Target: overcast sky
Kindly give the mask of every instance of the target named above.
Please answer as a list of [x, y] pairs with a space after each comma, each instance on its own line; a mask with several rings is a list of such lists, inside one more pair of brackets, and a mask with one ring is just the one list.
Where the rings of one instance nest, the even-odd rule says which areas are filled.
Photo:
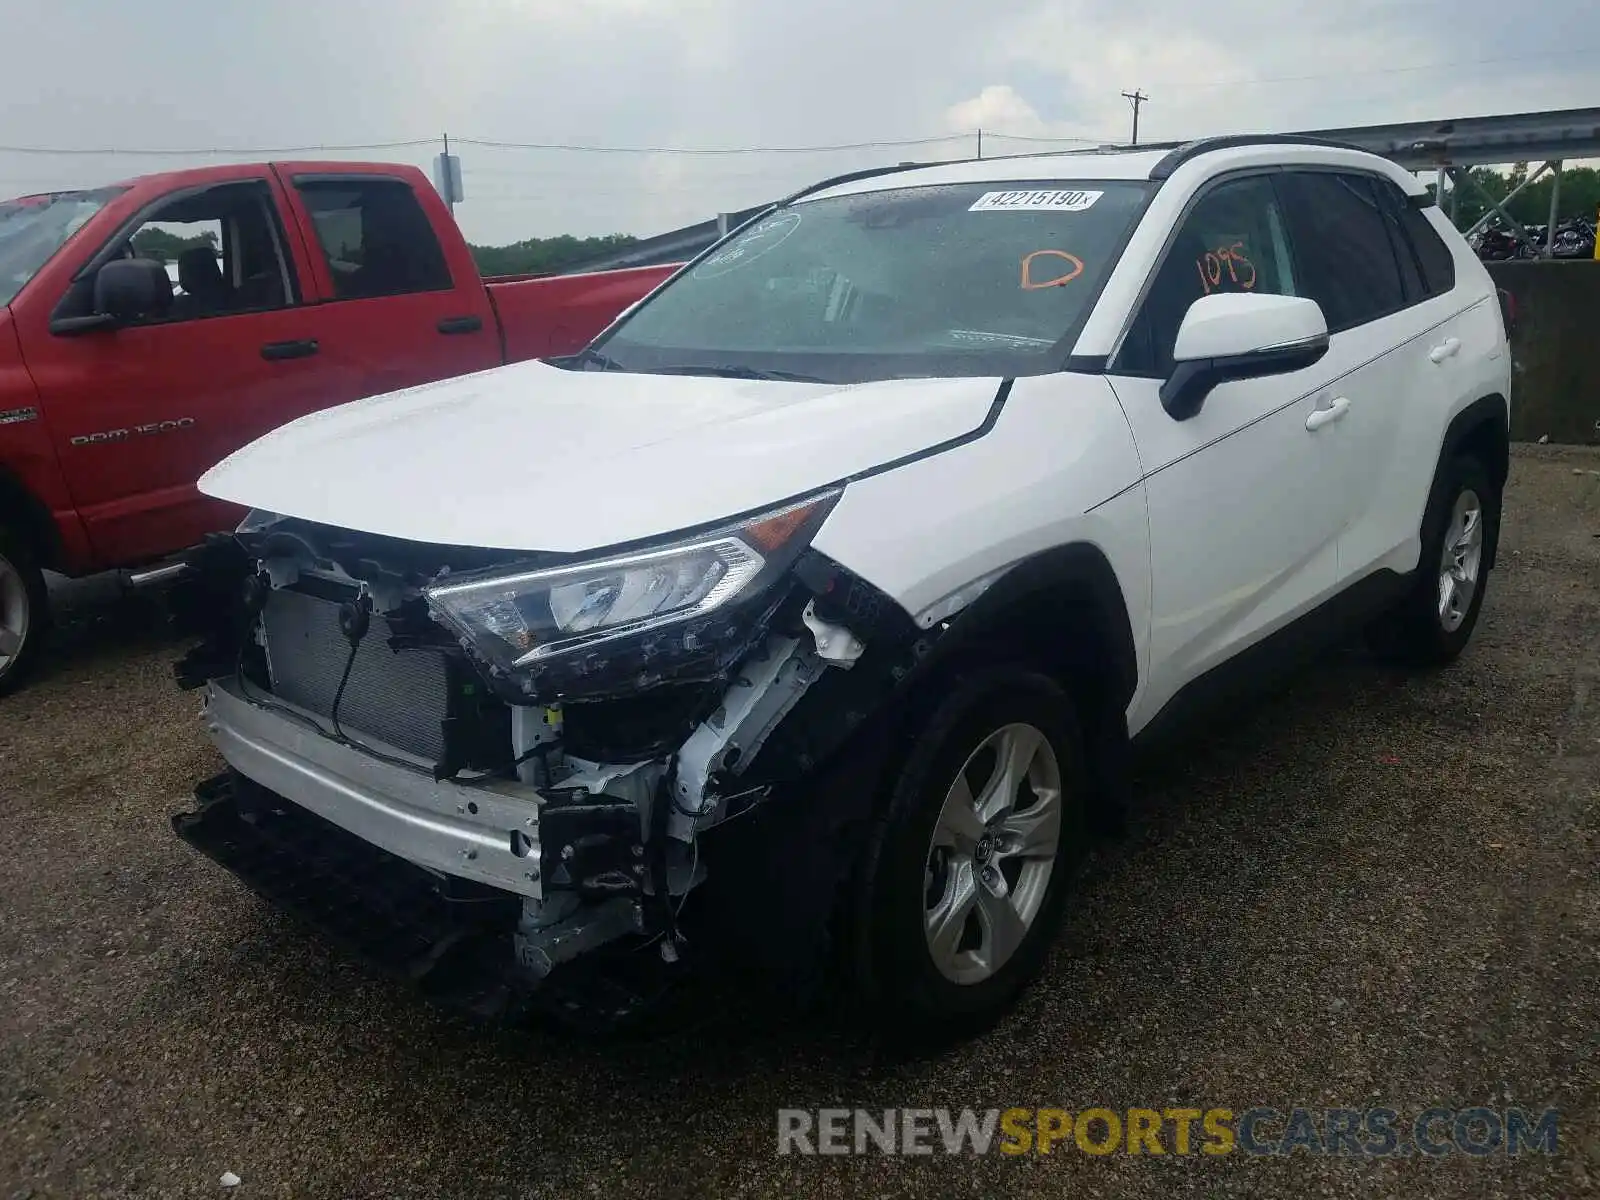
[[[611, 154], [460, 146], [467, 197], [456, 215], [472, 240], [495, 243], [560, 233], [654, 232], [761, 202], [821, 176], [881, 162], [971, 155], [981, 125], [987, 154], [1029, 149], [1000, 135], [1126, 140], [1130, 113], [1121, 90], [1144, 89], [1141, 141], [1260, 129], [1298, 129], [1600, 105], [1600, 38], [1590, 0], [1536, 0], [1519, 6], [1484, 0], [1350, 0], [1305, 6], [1242, 0], [814, 0], [291, 0], [237, 5], [229, 0], [0, 0], [0, 146], [66, 149], [244, 149], [434, 138], [692, 148], [811, 146], [953, 135], [939, 144], [821, 153], [713, 155]], [[87, 184], [219, 158], [26, 155], [0, 150], [0, 195]], [[426, 165], [436, 146], [348, 154]]]

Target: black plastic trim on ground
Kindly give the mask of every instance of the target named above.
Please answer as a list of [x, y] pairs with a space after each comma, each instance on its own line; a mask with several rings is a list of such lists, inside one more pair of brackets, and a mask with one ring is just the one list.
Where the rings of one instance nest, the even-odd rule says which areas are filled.
[[540, 981], [518, 968], [514, 938], [522, 903], [521, 896], [425, 869], [391, 854], [230, 770], [196, 787], [197, 810], [170, 818], [179, 838], [236, 876], [250, 888], [380, 974], [400, 980], [432, 1001], [475, 1018], [511, 1022], [542, 1014], [572, 1031], [605, 1036], [637, 1026], [663, 1007], [684, 976], [686, 963], [668, 967], [656, 953], [637, 953], [656, 939], [623, 939], [560, 966]]
[[485, 1018], [507, 1014], [514, 998], [512, 934], [521, 905], [517, 896], [485, 888], [450, 896], [453, 887], [472, 887], [431, 873], [382, 850], [230, 772], [203, 782], [196, 790], [198, 811], [174, 815], [171, 824], [181, 839], [241, 879], [251, 889], [380, 972], [417, 987], [431, 999]]

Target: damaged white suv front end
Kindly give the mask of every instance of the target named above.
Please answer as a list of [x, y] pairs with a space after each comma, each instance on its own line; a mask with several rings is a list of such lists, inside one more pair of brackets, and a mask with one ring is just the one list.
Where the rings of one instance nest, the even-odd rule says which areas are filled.
[[[682, 904], [708, 871], [700, 840], [708, 830], [755, 807], [788, 777], [805, 773], [794, 754], [761, 757], [767, 739], [825, 672], [850, 670], [864, 649], [838, 600], [866, 586], [808, 550], [812, 536], [841, 494], [833, 488], [694, 536], [599, 558], [556, 563], [514, 553], [497, 565], [477, 565], [483, 551], [461, 555], [262, 512], [194, 558], [190, 605], [198, 594], [211, 635], [181, 666], [180, 678], [204, 689], [205, 726], [231, 770], [201, 788], [201, 812], [177, 819], [183, 836], [268, 893], [313, 910], [334, 933], [355, 933], [363, 949], [414, 976], [437, 975], [441, 986], [478, 1006], [498, 1007], [512, 992], [538, 989], [557, 966], [618, 940], [654, 942], [667, 963], [678, 958]], [[510, 942], [510, 955], [485, 975], [463, 971], [451, 952], [483, 956], [482, 935]], [[605, 1003], [612, 1018], [644, 999], [612, 988]], [[332, 886], [316, 896], [319, 860]]]

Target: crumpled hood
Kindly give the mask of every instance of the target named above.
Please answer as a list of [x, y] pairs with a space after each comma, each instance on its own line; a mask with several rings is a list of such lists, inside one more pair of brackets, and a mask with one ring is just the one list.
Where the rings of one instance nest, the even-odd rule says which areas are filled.
[[897, 380], [844, 386], [560, 369], [535, 360], [350, 403], [297, 419], [237, 451], [200, 478], [200, 491], [217, 499], [314, 522], [415, 541], [496, 549], [579, 552], [669, 533], [761, 508], [974, 432], [990, 413], [1001, 381], [992, 378]]

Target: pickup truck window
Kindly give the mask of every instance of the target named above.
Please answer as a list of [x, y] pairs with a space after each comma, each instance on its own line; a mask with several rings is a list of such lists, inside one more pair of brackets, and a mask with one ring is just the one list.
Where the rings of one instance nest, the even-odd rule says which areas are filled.
[[[265, 182], [251, 180], [228, 183], [198, 190], [180, 192], [149, 210], [137, 226], [113, 251], [113, 257], [144, 257], [164, 262], [175, 287], [172, 305], [140, 323], [166, 323], [285, 308], [297, 302], [296, 283], [271, 193]], [[92, 310], [92, 279], [75, 282], [56, 315], [83, 316]]]
[[331, 272], [336, 296], [341, 300], [451, 289], [453, 285], [444, 254], [425, 212], [409, 186], [397, 180], [352, 178], [295, 181]]
[[770, 214], [717, 249], [622, 321], [598, 344], [612, 369], [690, 373], [764, 372], [841, 383], [900, 377], [1018, 375], [1060, 370], [1070, 339], [1090, 309], [1152, 190], [1146, 183], [1069, 181], [988, 182], [892, 189], [803, 201]]
[[69, 191], [24, 197], [0, 203], [0, 305], [8, 305], [21, 289], [54, 254], [72, 234], [124, 189], [112, 187], [93, 190]]

